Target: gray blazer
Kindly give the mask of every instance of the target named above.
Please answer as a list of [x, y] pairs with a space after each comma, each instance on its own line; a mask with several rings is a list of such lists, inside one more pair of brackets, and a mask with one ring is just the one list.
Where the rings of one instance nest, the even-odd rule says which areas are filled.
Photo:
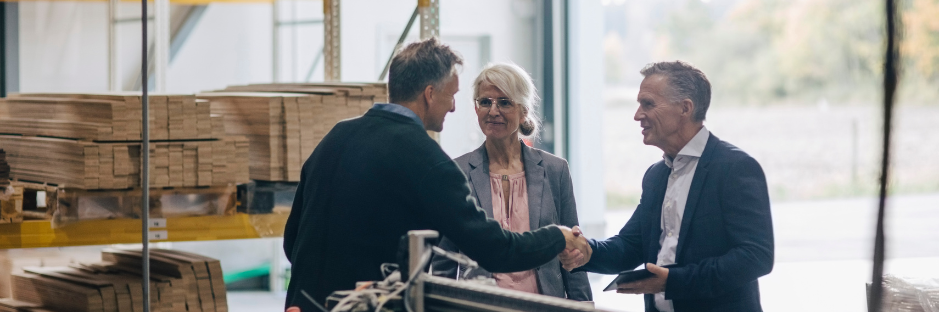
[[[553, 224], [557, 224], [572, 227], [579, 224], [571, 178], [567, 161], [542, 150], [532, 148], [520, 143], [522, 147], [522, 157], [528, 191], [530, 228], [534, 229]], [[587, 276], [584, 272], [571, 273], [563, 269], [558, 259], [554, 259], [536, 269], [539, 287], [541, 294], [581, 301], [592, 301], [592, 294]], [[488, 163], [488, 155], [484, 144], [474, 151], [454, 159], [467, 176], [471, 186], [471, 193], [490, 219], [493, 215], [492, 199]], [[442, 257], [435, 257], [432, 266], [434, 275], [456, 278], [458, 271], [461, 278], [464, 270], [454, 262]], [[450, 241], [443, 237], [440, 244], [441, 248], [451, 251], [458, 251], [457, 247]], [[491, 273], [482, 268], [471, 271], [468, 279], [479, 275], [491, 277]]]

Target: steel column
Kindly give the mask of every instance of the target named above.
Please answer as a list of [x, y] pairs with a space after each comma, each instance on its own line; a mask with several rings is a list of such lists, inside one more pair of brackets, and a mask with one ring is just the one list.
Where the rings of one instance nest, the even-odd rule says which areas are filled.
[[432, 37], [440, 37], [439, 24], [439, 0], [418, 0], [418, 9], [420, 16], [420, 38], [423, 40]]
[[324, 80], [328, 82], [337, 82], [341, 81], [341, 48], [340, 0], [323, 0], [324, 8], [324, 47], [325, 67]]

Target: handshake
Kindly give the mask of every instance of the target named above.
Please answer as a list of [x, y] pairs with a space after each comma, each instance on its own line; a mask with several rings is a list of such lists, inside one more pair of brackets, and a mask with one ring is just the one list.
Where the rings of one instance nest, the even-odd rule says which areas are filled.
[[564, 235], [566, 243], [565, 250], [558, 256], [563, 268], [569, 271], [582, 266], [588, 263], [592, 254], [592, 250], [588, 243], [579, 226], [574, 226], [573, 229], [563, 226], [558, 226]]

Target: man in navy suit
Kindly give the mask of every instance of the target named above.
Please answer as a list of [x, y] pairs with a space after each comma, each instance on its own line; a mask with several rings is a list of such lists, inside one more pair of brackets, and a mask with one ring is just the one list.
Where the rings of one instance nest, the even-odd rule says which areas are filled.
[[[644, 263], [655, 276], [639, 281], [618, 285], [618, 293], [645, 294], [646, 311], [762, 311], [757, 279], [773, 270], [774, 247], [770, 206], [764, 173], [757, 161], [743, 151], [711, 134], [703, 124], [710, 101], [711, 86], [703, 72], [687, 63], [677, 61], [650, 64], [640, 71], [644, 78], [637, 98], [639, 105], [634, 119], [641, 124], [644, 144], [656, 146], [664, 152], [663, 160], [652, 165], [646, 172], [642, 182], [642, 195], [638, 207], [618, 235], [602, 240], [587, 240], [590, 248], [587, 252], [567, 251], [560, 256], [565, 269], [610, 274], [633, 269]], [[660, 267], [669, 264], [676, 265], [669, 268]]]

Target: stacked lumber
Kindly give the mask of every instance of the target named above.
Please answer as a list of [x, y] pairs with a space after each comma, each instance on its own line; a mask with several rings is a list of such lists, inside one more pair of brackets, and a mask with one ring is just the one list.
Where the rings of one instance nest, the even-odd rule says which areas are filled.
[[6, 187], [10, 185], [10, 167], [6, 159], [6, 154], [4, 150], [0, 148], [0, 192], [2, 192], [2, 188]]
[[[196, 254], [173, 250], [157, 249], [151, 249], [150, 259], [152, 272], [178, 280], [174, 285], [183, 291], [183, 299], [189, 311], [228, 311], [227, 298], [221, 265], [218, 260]], [[139, 270], [142, 253], [138, 250], [128, 250], [108, 249], [102, 252], [103, 260], [115, 263], [126, 270]]]
[[[144, 298], [141, 283], [141, 254], [139, 250], [108, 249], [102, 252], [103, 262], [79, 264], [72, 264], [66, 267], [25, 267], [22, 273], [13, 273], [13, 296], [20, 304], [25, 303], [43, 307], [52, 311], [100, 311], [131, 312], [142, 311]], [[228, 311], [221, 268], [217, 260], [194, 254], [167, 250], [151, 249], [150, 298], [151, 311], [203, 311]]]
[[12, 296], [12, 286], [11, 281], [13, 273], [22, 273], [24, 267], [45, 266], [67, 266], [72, 263], [90, 262], [99, 261], [101, 257], [100, 250], [78, 249], [72, 249], [66, 250], [58, 248], [50, 248], [30, 249], [4, 249], [0, 250], [0, 298], [8, 298]]
[[[92, 142], [53, 138], [0, 135], [0, 145], [6, 150], [12, 176], [20, 180], [42, 182], [70, 188], [87, 189], [120, 189], [140, 187], [140, 142]], [[150, 146], [150, 187], [186, 187], [219, 185], [248, 181], [247, 170], [248, 141], [242, 137], [226, 137], [221, 140], [152, 142]]]
[[[0, 99], [0, 133], [78, 139], [96, 141], [141, 141], [142, 98], [139, 94], [127, 93], [77, 94], [65, 93], [27, 93], [12, 95], [8, 98]], [[158, 95], [149, 95], [150, 115], [150, 140], [186, 140], [219, 138], [222, 134], [220, 125], [220, 116], [216, 116], [214, 122], [210, 112], [209, 102], [197, 101], [194, 95]]]
[[387, 98], [387, 89], [384, 83], [368, 83], [358, 84], [349, 83], [345, 84], [260, 84], [228, 87], [224, 90], [199, 94], [197, 98], [207, 100], [211, 103], [212, 115], [223, 115], [225, 132], [229, 135], [241, 135], [247, 137], [251, 144], [250, 166], [250, 179], [270, 181], [299, 181], [302, 165], [325, 135], [341, 120], [360, 116], [376, 102], [385, 102]]
[[7, 298], [2, 298], [0, 301], [0, 312], [17, 312], [36, 311], [35, 309], [41, 308], [38, 305], [13, 299]]

